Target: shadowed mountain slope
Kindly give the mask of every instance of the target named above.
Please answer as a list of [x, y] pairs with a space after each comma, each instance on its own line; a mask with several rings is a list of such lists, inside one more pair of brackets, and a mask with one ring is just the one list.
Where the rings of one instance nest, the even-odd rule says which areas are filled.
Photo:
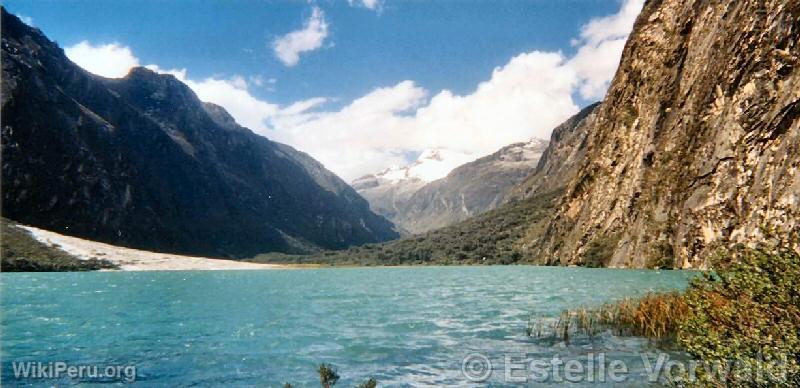
[[269, 251], [298, 252], [344, 248], [352, 245], [389, 240], [398, 236], [391, 223], [370, 211], [367, 202], [350, 187], [308, 155], [255, 134], [239, 125], [220, 107], [200, 101], [188, 87], [170, 75], [159, 74], [143, 68], [135, 68], [123, 79], [108, 79], [92, 75], [68, 60], [62, 49], [3, 9], [2, 14], [2, 145], [3, 215], [16, 221], [80, 237], [149, 250], [239, 258]]

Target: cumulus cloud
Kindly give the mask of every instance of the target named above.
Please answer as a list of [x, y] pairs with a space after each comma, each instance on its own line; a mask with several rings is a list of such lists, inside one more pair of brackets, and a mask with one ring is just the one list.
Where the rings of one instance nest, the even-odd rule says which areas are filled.
[[581, 28], [581, 38], [591, 45], [596, 45], [603, 41], [627, 37], [631, 30], [635, 21], [643, 6], [645, 0], [626, 0], [623, 4], [621, 9], [618, 13], [604, 17], [597, 18], [593, 19]]
[[[289, 144], [310, 154], [347, 181], [395, 165], [409, 164], [407, 156], [434, 149], [446, 156], [429, 179], [444, 175], [458, 165], [495, 151], [503, 146], [534, 137], [549, 138], [551, 129], [579, 110], [572, 96], [578, 93], [585, 98], [602, 98], [616, 70], [625, 40], [642, 5], [642, 0], [627, 0], [618, 14], [592, 20], [581, 31], [576, 54], [570, 58], [561, 53], [536, 51], [519, 54], [497, 68], [471, 92], [460, 96], [446, 89], [433, 93], [411, 80], [402, 81], [390, 86], [379, 87], [337, 110], [325, 110], [330, 98], [316, 97], [283, 106], [259, 99], [248, 89], [251, 84], [274, 85], [276, 80], [239, 77], [191, 79], [185, 69], [167, 71], [150, 64], [153, 70], [172, 74], [192, 88], [201, 100], [224, 106], [239, 123], [271, 139]], [[95, 58], [85, 62], [90, 66], [105, 62], [97, 58], [109, 54], [106, 74], [125, 75], [132, 63], [139, 64], [128, 48], [117, 45], [94, 46], [84, 42], [79, 45], [94, 48], [70, 59], [83, 66], [80, 58]], [[120, 53], [129, 53], [127, 61], [115, 59]]]
[[264, 120], [276, 114], [280, 111], [279, 105], [261, 100], [252, 95], [248, 88], [248, 84], [243, 78], [236, 76], [229, 79], [221, 79], [212, 77], [197, 81], [188, 78], [184, 69], [175, 76], [188, 85], [197, 95], [200, 100], [210, 102], [225, 107], [240, 125], [256, 130], [264, 131], [265, 127]]
[[379, 88], [337, 111], [308, 111], [293, 115], [272, 118], [267, 136], [293, 145], [311, 154], [349, 181], [366, 173], [375, 172], [393, 164], [404, 164], [402, 156], [412, 151], [419, 152], [432, 149], [446, 150], [458, 162], [440, 172], [444, 174], [460, 163], [488, 154], [505, 145], [533, 137], [548, 138], [552, 128], [579, 110], [572, 97], [576, 92], [586, 99], [602, 99], [617, 68], [626, 39], [643, 4], [643, 0], [627, 0], [616, 14], [591, 20], [582, 28], [579, 39], [574, 40], [578, 50], [574, 56], [566, 57], [560, 52], [533, 52], [520, 54], [494, 70], [490, 78], [480, 84], [470, 94], [458, 95], [446, 90], [433, 94], [411, 81], [403, 81], [391, 87]]
[[291, 32], [274, 40], [271, 46], [279, 60], [287, 66], [293, 66], [298, 63], [300, 54], [316, 50], [322, 47], [324, 41], [328, 35], [328, 25], [324, 17], [324, 13], [320, 8], [316, 6], [312, 8], [312, 13], [302, 29]]
[[402, 161], [400, 156], [412, 150], [438, 149], [447, 151], [454, 163], [446, 169], [440, 169], [442, 176], [457, 165], [494, 151], [502, 146], [534, 136], [546, 138], [553, 127], [578, 110], [571, 97], [577, 81], [575, 74], [565, 66], [565, 59], [558, 53], [531, 52], [514, 57], [505, 65], [494, 70], [490, 79], [482, 83], [470, 94], [457, 95], [445, 89], [428, 98], [431, 93], [411, 81], [403, 81], [391, 87], [380, 88], [358, 99], [337, 112], [303, 112], [295, 115], [274, 117], [267, 135], [277, 140], [292, 144], [314, 156], [346, 179], [352, 179]]
[[132, 67], [140, 66], [138, 58], [134, 56], [130, 48], [117, 43], [93, 45], [87, 41], [83, 41], [75, 45], [65, 48], [65, 53], [69, 59], [88, 71], [104, 77], [117, 78], [125, 76]]
[[[277, 114], [280, 110], [280, 106], [259, 99], [252, 95], [248, 89], [250, 83], [258, 84], [257, 80], [249, 82], [242, 76], [235, 75], [227, 79], [214, 77], [197, 80], [189, 78], [186, 69], [163, 69], [155, 64], [145, 65], [148, 69], [161, 73], [172, 75], [189, 86], [198, 96], [201, 100], [215, 103], [226, 108], [239, 124], [257, 130], [266, 131], [264, 120]], [[95, 74], [111, 78], [118, 78], [126, 76], [132, 67], [141, 66], [140, 60], [135, 56], [130, 48], [117, 43], [95, 45], [85, 41], [72, 46], [65, 48], [65, 53], [69, 59], [85, 69]]]
[[627, 0], [617, 14], [594, 19], [582, 27], [580, 38], [573, 41], [573, 45], [579, 46], [577, 53], [570, 61], [570, 65], [581, 79], [579, 90], [581, 96], [586, 99], [599, 99], [603, 97], [616, 70], [626, 41], [635, 21], [643, 6], [644, 0]]

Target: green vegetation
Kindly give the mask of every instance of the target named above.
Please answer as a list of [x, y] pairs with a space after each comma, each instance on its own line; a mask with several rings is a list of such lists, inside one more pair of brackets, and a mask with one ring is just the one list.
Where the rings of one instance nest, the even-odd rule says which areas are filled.
[[550, 215], [554, 206], [554, 202], [560, 195], [562, 191], [558, 190], [550, 193], [507, 205], [455, 225], [414, 236], [381, 244], [369, 244], [340, 251], [329, 251], [312, 255], [262, 254], [250, 260], [258, 262], [283, 263], [319, 263], [335, 265], [382, 265], [425, 264], [444, 265], [467, 264], [507, 264], [531, 262], [535, 259], [526, 256], [523, 246], [524, 237], [529, 228]]
[[320, 379], [320, 383], [323, 388], [329, 388], [337, 383], [340, 377], [330, 364], [323, 363], [318, 366], [318, 371]]
[[[336, 371], [331, 364], [322, 363], [318, 366], [317, 371], [319, 375], [321, 387], [325, 388], [329, 388], [337, 384], [340, 378], [339, 374]], [[377, 388], [377, 380], [374, 378], [370, 378], [356, 387], [358, 388]], [[284, 388], [291, 388], [294, 386], [288, 382], [284, 384]]]
[[595, 268], [607, 267], [607, 266], [611, 259], [616, 248], [619, 238], [611, 238], [606, 236], [602, 236], [597, 238], [589, 243], [583, 257], [583, 264], [588, 267]]
[[670, 269], [675, 267], [675, 257], [673, 247], [669, 241], [661, 240], [654, 244], [651, 254], [648, 259], [647, 266], [648, 268], [663, 269]]
[[55, 246], [48, 246], [34, 239], [29, 232], [15, 225], [3, 217], [0, 232], [2, 244], [0, 271], [9, 272], [15, 272], [19, 271], [30, 272], [57, 271], [85, 271], [116, 268], [115, 265], [106, 260], [93, 259], [89, 260], [81, 260], [67, 253]]
[[[786, 381], [800, 384], [800, 254], [788, 249], [751, 249], [737, 248], [731, 255], [734, 260], [730, 267], [716, 275], [709, 275], [693, 283], [687, 292], [685, 298], [689, 311], [688, 318], [682, 321], [679, 331], [679, 343], [689, 353], [700, 360], [719, 361], [732, 360], [736, 362], [733, 372], [726, 375], [701, 374], [702, 382], [708, 385], [751, 386], [769, 386], [781, 381], [781, 373], [786, 372]], [[752, 372], [758, 370], [763, 371], [760, 375]]]
[[749, 248], [737, 247], [714, 262], [722, 270], [717, 273], [708, 273], [692, 282], [686, 292], [652, 293], [638, 299], [627, 299], [590, 309], [580, 309], [563, 312], [557, 321], [531, 320], [527, 330], [527, 335], [538, 337], [551, 336], [566, 340], [572, 335], [579, 334], [594, 336], [602, 330], [613, 330], [622, 335], [636, 335], [661, 340], [662, 345], [677, 345], [696, 359], [712, 364], [724, 364], [726, 368], [697, 369], [697, 384], [704, 386], [749, 386], [800, 385], [800, 254], [790, 249]]

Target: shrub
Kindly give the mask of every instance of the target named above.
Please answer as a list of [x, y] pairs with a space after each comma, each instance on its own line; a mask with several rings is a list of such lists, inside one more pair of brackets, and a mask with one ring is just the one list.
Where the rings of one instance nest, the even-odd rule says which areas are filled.
[[320, 381], [321, 386], [325, 388], [329, 388], [337, 383], [340, 377], [330, 364], [323, 363], [319, 365], [318, 370]]
[[675, 259], [673, 246], [670, 241], [662, 240], [653, 244], [652, 251], [647, 263], [647, 268], [664, 269], [671, 269], [675, 267]]
[[[677, 339], [677, 343], [694, 358], [705, 362], [705, 366], [696, 369], [696, 381], [692, 385], [707, 386], [800, 386], [800, 255], [790, 249], [748, 248], [738, 247], [715, 259], [715, 268], [725, 268], [716, 273], [708, 273], [692, 282], [685, 293], [678, 292], [649, 294], [639, 299], [626, 299], [589, 310], [581, 309], [564, 312], [550, 330], [553, 334], [566, 340], [575, 332], [591, 336], [600, 330], [610, 328], [622, 335], [632, 335], [662, 339]], [[542, 324], [529, 324], [528, 334], [541, 336]]]
[[604, 236], [595, 239], [589, 243], [583, 257], [583, 265], [590, 267], [606, 267], [613, 255], [618, 241], [618, 239], [611, 238]]
[[748, 386], [764, 386], [778, 384], [800, 384], [800, 294], [800, 255], [788, 249], [750, 249], [738, 248], [731, 253], [732, 263], [728, 269], [715, 275], [710, 274], [692, 283], [685, 297], [689, 312], [688, 318], [680, 326], [679, 342], [691, 355], [701, 360], [723, 362], [734, 362], [733, 368], [722, 374], [700, 374], [702, 384], [709, 385]]

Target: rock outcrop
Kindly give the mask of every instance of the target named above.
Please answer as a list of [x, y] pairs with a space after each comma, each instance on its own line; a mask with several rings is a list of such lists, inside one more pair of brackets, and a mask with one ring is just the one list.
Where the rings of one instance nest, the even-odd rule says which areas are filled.
[[510, 190], [504, 198], [504, 202], [515, 202], [566, 187], [576, 174], [577, 170], [584, 161], [586, 153], [586, 139], [593, 128], [595, 117], [594, 112], [601, 103], [597, 102], [586, 107], [553, 130], [548, 144], [532, 173], [519, 184]]
[[780, 0], [711, 1], [707, 0], [648, 0], [625, 47], [620, 67], [601, 107], [597, 109], [588, 135], [585, 155], [544, 234], [530, 243], [530, 254], [552, 264], [570, 264], [627, 267], [704, 267], [709, 254], [716, 248], [734, 243], [754, 244], [764, 239], [766, 231], [784, 237], [800, 229], [800, 34], [800, 2]]

